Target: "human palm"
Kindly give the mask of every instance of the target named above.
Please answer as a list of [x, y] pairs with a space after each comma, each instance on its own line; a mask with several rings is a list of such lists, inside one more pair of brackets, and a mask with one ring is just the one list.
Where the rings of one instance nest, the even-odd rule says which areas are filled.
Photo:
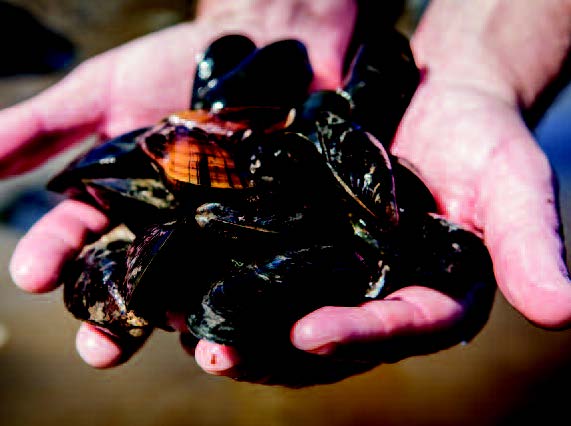
[[451, 220], [471, 228], [482, 236], [491, 254], [498, 285], [505, 297], [529, 320], [543, 327], [556, 328], [565, 326], [571, 319], [571, 288], [563, 255], [564, 249], [560, 233], [560, 224], [552, 170], [548, 161], [525, 125], [516, 107], [509, 101], [466, 85], [442, 82], [432, 82], [428, 78], [416, 94], [394, 143], [393, 151], [416, 165], [437, 199], [441, 212]]

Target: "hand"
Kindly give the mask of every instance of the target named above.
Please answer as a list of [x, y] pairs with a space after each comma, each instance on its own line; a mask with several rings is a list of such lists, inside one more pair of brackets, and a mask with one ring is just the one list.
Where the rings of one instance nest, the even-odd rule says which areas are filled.
[[[564, 249], [552, 172], [547, 160], [522, 120], [519, 107], [528, 107], [554, 75], [567, 49], [559, 42], [568, 35], [570, 3], [536, 4], [528, 8], [507, 8], [494, 1], [487, 10], [480, 10], [477, 5], [443, 0], [434, 4], [416, 37], [415, 58], [426, 74], [402, 122], [393, 145], [393, 153], [409, 161], [417, 168], [435, 196], [440, 210], [447, 218], [471, 229], [483, 238], [491, 254], [498, 285], [506, 299], [529, 320], [541, 327], [556, 329], [569, 326], [571, 319], [571, 288], [563, 254]], [[370, 302], [355, 308], [323, 308], [301, 319], [292, 330], [292, 341], [299, 349], [322, 355], [328, 360], [365, 361], [355, 366], [354, 373], [385, 361], [392, 361], [412, 355], [432, 352], [471, 338], [485, 321], [493, 295], [477, 289], [462, 299], [454, 299], [423, 287], [409, 287], [394, 293], [384, 300]], [[238, 377], [249, 372], [241, 368], [239, 355], [229, 348], [208, 344], [198, 344], [197, 359], [208, 371]], [[553, 25], [538, 38], [536, 26], [528, 24], [543, 15], [553, 21]], [[513, 39], [509, 28], [523, 28], [530, 37], [517, 40], [534, 40], [533, 46]], [[505, 24], [499, 27], [492, 25], [503, 16]]]
[[[314, 88], [335, 87], [340, 83], [343, 54], [349, 42], [356, 11], [352, 0], [338, 2], [318, 1], [290, 3], [270, 0], [222, 2], [202, 2], [197, 20], [155, 33], [112, 50], [85, 62], [59, 83], [34, 98], [0, 112], [0, 174], [4, 177], [24, 172], [44, 162], [47, 158], [89, 134], [95, 133], [103, 138], [112, 137], [136, 128], [152, 124], [169, 113], [188, 107], [196, 56], [213, 40], [225, 33], [244, 33], [261, 46], [282, 38], [298, 38], [307, 45], [315, 73]], [[109, 224], [105, 215], [92, 207], [72, 200], [63, 202], [41, 219], [21, 240], [13, 255], [10, 268], [14, 281], [25, 290], [36, 293], [50, 291], [57, 286], [60, 272], [66, 262], [74, 258], [87, 240], [103, 233]], [[77, 348], [84, 360], [95, 367], [109, 367], [125, 361], [137, 349], [112, 340], [90, 325], [83, 324], [77, 335]]]

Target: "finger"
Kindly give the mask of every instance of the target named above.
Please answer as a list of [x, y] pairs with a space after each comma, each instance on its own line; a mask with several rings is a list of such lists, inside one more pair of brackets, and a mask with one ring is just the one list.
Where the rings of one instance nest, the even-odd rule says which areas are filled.
[[438, 332], [448, 329], [462, 317], [464, 311], [461, 303], [437, 291], [422, 287], [412, 286], [400, 290], [381, 300], [371, 301], [357, 307], [325, 307], [311, 313], [297, 322], [292, 329], [292, 343], [299, 349], [322, 355], [331, 354], [338, 346], [357, 343], [377, 342], [398, 337]]
[[82, 323], [76, 337], [76, 347], [79, 354], [86, 363], [96, 368], [110, 368], [126, 362], [142, 345], [146, 341], [146, 337], [137, 339], [127, 343], [126, 342], [120, 343], [91, 324], [86, 323]]
[[12, 107], [0, 111], [0, 176], [4, 177], [24, 172], [31, 169], [75, 142], [94, 132], [102, 122], [106, 96], [106, 82], [112, 54], [106, 54], [89, 61], [80, 66], [60, 82], [29, 100]]
[[233, 377], [240, 362], [240, 358], [237, 351], [233, 348], [229, 346], [219, 344], [202, 339], [197, 344], [194, 351], [194, 355], [197, 363], [204, 371], [210, 374], [224, 376]]
[[118, 364], [122, 356], [122, 348], [108, 336], [90, 324], [82, 323], [76, 337], [76, 347], [79, 354], [86, 363], [97, 368], [107, 368]]
[[105, 215], [95, 208], [80, 202], [72, 200], [64, 200], [35, 224], [19, 242], [12, 256], [9, 269], [13, 280], [20, 288], [35, 293], [50, 291], [57, 286], [61, 270], [67, 261], [76, 257], [88, 238], [94, 234], [98, 235], [103, 233], [108, 226], [109, 221]]
[[485, 225], [484, 236], [491, 254], [499, 287], [510, 303], [532, 322], [542, 327], [557, 328], [569, 325], [571, 321], [571, 285], [563, 256], [564, 248], [559, 232], [559, 221], [551, 171], [548, 161], [532, 139], [524, 138], [506, 141], [494, 156], [482, 183], [483, 190], [481, 199], [482, 221]]

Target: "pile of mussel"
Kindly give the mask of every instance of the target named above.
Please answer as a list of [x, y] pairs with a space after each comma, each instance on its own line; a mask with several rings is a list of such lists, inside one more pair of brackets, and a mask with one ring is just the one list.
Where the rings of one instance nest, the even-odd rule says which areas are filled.
[[389, 153], [389, 144], [420, 79], [406, 38], [392, 33], [374, 43], [362, 44], [348, 66], [347, 79], [338, 90], [309, 92], [313, 74], [304, 45], [297, 40], [283, 40], [260, 48], [242, 35], [227, 35], [211, 43], [197, 64], [189, 110], [175, 112], [152, 127], [138, 129], [94, 147], [53, 178], [47, 187], [95, 206], [108, 214], [113, 224], [111, 231], [87, 246], [63, 273], [65, 306], [78, 318], [90, 322], [121, 340], [145, 338], [153, 328], [168, 328], [168, 312], [184, 313], [189, 329], [196, 337], [244, 348], [263, 340], [264, 347], [289, 345], [289, 330], [296, 320], [316, 309], [326, 305], [355, 306], [367, 300], [381, 298], [406, 285], [421, 284], [455, 296], [476, 282], [493, 282], [490, 259], [480, 238], [437, 215], [433, 198], [415, 172]]

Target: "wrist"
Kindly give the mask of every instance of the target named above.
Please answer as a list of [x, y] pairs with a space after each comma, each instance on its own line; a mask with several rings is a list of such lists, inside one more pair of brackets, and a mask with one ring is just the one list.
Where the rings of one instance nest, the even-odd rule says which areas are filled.
[[540, 2], [527, 2], [524, 7], [518, 3], [505, 0], [488, 0], [484, 2], [460, 2], [453, 0], [433, 0], [412, 39], [412, 48], [418, 66], [426, 71], [429, 78], [451, 81], [489, 93], [524, 109], [531, 107], [536, 99], [558, 73], [568, 52], [571, 39], [571, 0], [548, 0]]

